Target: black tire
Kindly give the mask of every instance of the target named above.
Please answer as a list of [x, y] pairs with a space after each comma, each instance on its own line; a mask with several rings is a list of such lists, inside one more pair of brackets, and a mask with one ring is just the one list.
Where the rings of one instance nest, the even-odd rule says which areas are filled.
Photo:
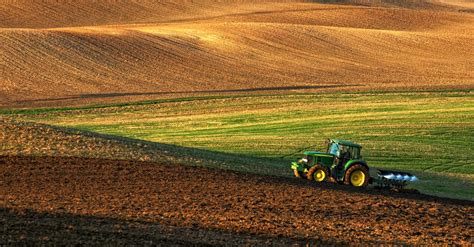
[[[344, 178], [344, 184], [351, 185], [355, 187], [365, 187], [369, 184], [370, 176], [369, 172], [367, 167], [361, 164], [354, 164], [356, 165], [352, 165], [349, 169], [346, 170]], [[361, 171], [364, 175], [364, 180], [360, 185], [356, 185], [351, 182], [351, 177], [354, 172], [356, 172], [357, 171]]]
[[307, 174], [307, 179], [311, 181], [315, 180], [314, 177], [315, 172], [319, 170], [322, 170], [325, 174], [325, 176], [323, 180], [318, 182], [328, 181], [330, 177], [329, 169], [323, 165], [317, 164], [310, 168]]

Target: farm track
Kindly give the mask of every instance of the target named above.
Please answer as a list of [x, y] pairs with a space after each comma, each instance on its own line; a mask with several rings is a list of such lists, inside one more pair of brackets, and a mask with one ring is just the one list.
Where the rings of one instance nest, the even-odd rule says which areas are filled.
[[49, 4], [16, 0], [0, 7], [0, 107], [44, 107], [132, 101], [148, 99], [181, 97], [185, 96], [245, 93], [334, 92], [385, 90], [434, 90], [473, 89], [474, 75], [470, 69], [474, 63], [473, 31], [474, 18], [472, 14], [444, 10], [395, 8], [305, 3], [294, 1], [260, 1], [257, 5], [251, 1], [230, 1], [226, 2], [202, 1], [195, 3], [184, 1], [126, 3], [121, 1], [102, 2], [92, 5], [83, 0], [73, 4], [60, 1]]
[[202, 168], [165, 165], [155, 163], [75, 158], [2, 156], [0, 160], [2, 181], [1, 191], [3, 198], [0, 213], [2, 226], [0, 243], [28, 243], [34, 241], [63, 244], [131, 243], [136, 244], [155, 243], [178, 245], [202, 244], [237, 245], [247, 244], [254, 245], [270, 244], [281, 245], [315, 243], [323, 244], [372, 243], [421, 244], [428, 245], [452, 244], [467, 245], [472, 244], [472, 228], [474, 205], [471, 201], [463, 201], [426, 196], [421, 194], [400, 193], [372, 190], [358, 190], [333, 184], [317, 185], [298, 179], [265, 176]]

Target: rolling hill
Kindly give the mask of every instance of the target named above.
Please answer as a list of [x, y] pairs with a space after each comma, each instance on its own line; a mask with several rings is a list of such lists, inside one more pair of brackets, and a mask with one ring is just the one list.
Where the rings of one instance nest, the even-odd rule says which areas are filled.
[[[153, 98], [166, 98], [187, 95], [219, 94], [240, 92], [337, 91], [423, 90], [470, 89], [474, 86], [474, 28], [474, 18], [472, 14], [443, 7], [419, 4], [415, 1], [379, 2], [372, 6], [342, 4], [338, 5], [299, 1], [176, 1], [163, 2], [143, 1], [138, 2], [116, 1], [99, 1], [93, 4], [87, 1], [57, 1], [53, 3], [38, 1], [7, 1], [0, 8], [0, 107], [34, 107], [132, 101]], [[417, 8], [393, 7], [397, 6], [423, 6]]]

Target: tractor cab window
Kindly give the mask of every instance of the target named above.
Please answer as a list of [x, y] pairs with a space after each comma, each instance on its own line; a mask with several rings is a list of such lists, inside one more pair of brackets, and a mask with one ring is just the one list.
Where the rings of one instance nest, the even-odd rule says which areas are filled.
[[341, 151], [341, 155], [342, 155], [349, 159], [359, 159], [360, 157], [360, 148], [356, 147], [348, 146], [345, 150]]
[[342, 145], [338, 143], [331, 143], [331, 144], [328, 148], [328, 153], [329, 153], [339, 158], [352, 159], [360, 159], [361, 157], [360, 153], [360, 149], [359, 147], [349, 146]]
[[353, 158], [354, 153], [353, 151], [353, 147], [347, 146], [343, 146], [340, 151], [340, 155], [339, 157], [345, 162]]
[[340, 148], [339, 144], [335, 143], [332, 143], [330, 147], [329, 148], [329, 153], [337, 157], [339, 157], [340, 153]]
[[361, 157], [360, 152], [360, 148], [354, 147], [352, 149], [352, 159], [360, 159]]

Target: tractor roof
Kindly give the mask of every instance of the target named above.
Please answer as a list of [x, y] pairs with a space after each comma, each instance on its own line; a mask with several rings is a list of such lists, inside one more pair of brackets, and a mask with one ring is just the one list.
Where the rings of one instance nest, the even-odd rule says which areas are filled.
[[332, 141], [332, 142], [340, 144], [347, 146], [358, 147], [358, 148], [362, 148], [362, 146], [356, 143], [350, 141], [342, 140], [335, 139], [330, 141]]

